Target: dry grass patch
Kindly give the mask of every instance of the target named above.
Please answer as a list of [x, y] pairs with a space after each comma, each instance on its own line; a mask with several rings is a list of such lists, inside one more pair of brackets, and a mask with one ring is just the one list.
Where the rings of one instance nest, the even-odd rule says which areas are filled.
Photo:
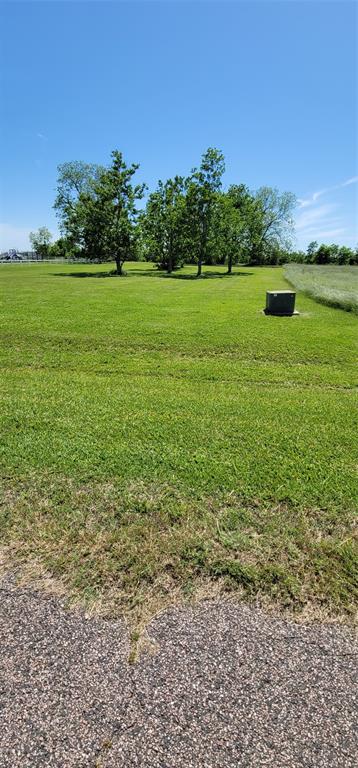
[[168, 485], [97, 483], [79, 486], [67, 478], [35, 475], [4, 484], [0, 512], [0, 527], [6, 560], [2, 568], [19, 566], [23, 580], [39, 583], [60, 594], [68, 594], [73, 601], [105, 615], [125, 614], [136, 639], [146, 622], [159, 611], [175, 603], [218, 595], [238, 593], [241, 597], [299, 615], [310, 607], [310, 613], [353, 620], [357, 596], [357, 553], [352, 514], [315, 509], [307, 510], [281, 504], [265, 504], [258, 500], [248, 505], [233, 493], [210, 496], [185, 495]]

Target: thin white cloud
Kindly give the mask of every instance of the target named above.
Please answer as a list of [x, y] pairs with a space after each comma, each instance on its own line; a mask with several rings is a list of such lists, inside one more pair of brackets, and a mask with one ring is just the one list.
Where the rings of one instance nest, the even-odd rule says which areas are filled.
[[333, 215], [337, 208], [335, 204], [330, 203], [328, 204], [321, 204], [312, 209], [304, 211], [296, 217], [296, 230], [300, 232], [320, 225], [324, 222], [329, 221], [332, 225]]
[[[324, 242], [331, 242], [335, 240], [354, 246], [358, 236], [354, 232], [354, 226], [349, 222], [350, 210], [339, 201], [339, 191], [358, 182], [358, 176], [354, 176], [335, 185], [315, 191], [310, 196], [303, 199], [299, 199], [295, 217], [296, 241], [300, 248], [306, 248], [308, 243], [313, 241]], [[326, 195], [330, 195], [326, 203], [321, 198]]]
[[341, 184], [340, 186], [344, 187], [358, 182], [358, 176], [354, 176]]
[[47, 136], [46, 136], [43, 134], [39, 132], [35, 135], [41, 140], [45, 140], [46, 141], [48, 140]]
[[311, 206], [323, 195], [328, 193], [345, 187], [358, 182], [358, 176], [354, 176], [345, 181], [333, 186], [319, 190], [313, 193], [310, 197], [302, 199], [298, 199], [299, 208], [305, 208]]

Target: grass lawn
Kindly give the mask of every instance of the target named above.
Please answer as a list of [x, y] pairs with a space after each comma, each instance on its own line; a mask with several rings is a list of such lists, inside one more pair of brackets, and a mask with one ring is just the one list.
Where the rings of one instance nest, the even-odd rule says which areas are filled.
[[339, 265], [308, 265], [292, 264], [285, 267], [285, 276], [290, 283], [298, 290], [303, 292], [315, 300], [327, 305], [358, 313], [358, 266]]
[[19, 563], [33, 577], [46, 573], [60, 580], [71, 594], [137, 615], [199, 590], [237, 589], [239, 594], [293, 610], [352, 617], [357, 596], [357, 560], [352, 529], [357, 495], [356, 316], [298, 296], [299, 317], [286, 318], [264, 316], [265, 290], [287, 288], [281, 268], [239, 269], [230, 277], [218, 268], [205, 268], [205, 278], [196, 281], [191, 266], [169, 278], [146, 264], [129, 264], [127, 278], [109, 277], [112, 266], [0, 264], [2, 291], [1, 457], [3, 482], [0, 533], [6, 563]]

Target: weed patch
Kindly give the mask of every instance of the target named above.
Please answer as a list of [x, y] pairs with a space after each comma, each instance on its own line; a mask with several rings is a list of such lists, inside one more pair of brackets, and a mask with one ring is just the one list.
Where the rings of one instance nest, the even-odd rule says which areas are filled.
[[358, 266], [314, 265], [306, 265], [292, 264], [285, 267], [285, 277], [297, 290], [302, 292], [316, 301], [328, 306], [358, 313]]

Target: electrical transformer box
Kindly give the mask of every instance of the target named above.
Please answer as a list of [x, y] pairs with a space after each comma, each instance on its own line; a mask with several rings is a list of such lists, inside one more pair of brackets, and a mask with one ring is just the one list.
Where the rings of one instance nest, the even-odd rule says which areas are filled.
[[285, 316], [290, 316], [294, 314], [296, 293], [292, 291], [266, 291], [266, 304], [265, 313], [267, 314]]

